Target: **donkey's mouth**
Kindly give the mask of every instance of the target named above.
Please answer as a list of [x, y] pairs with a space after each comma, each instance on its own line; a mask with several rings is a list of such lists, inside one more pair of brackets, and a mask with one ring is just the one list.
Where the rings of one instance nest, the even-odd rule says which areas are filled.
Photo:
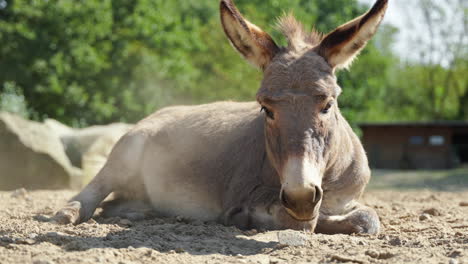
[[301, 222], [308, 222], [313, 221], [317, 219], [319, 215], [318, 213], [314, 214], [305, 216], [299, 216], [295, 213], [289, 209], [287, 208], [285, 208], [289, 216], [295, 220]]

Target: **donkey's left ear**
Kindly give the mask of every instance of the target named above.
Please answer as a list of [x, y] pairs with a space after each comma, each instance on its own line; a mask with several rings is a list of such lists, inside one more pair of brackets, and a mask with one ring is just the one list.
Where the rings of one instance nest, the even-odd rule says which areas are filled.
[[353, 60], [366, 45], [376, 32], [383, 18], [388, 5], [388, 0], [377, 0], [373, 7], [365, 14], [339, 27], [327, 35], [323, 39], [318, 47], [318, 53], [324, 57], [331, 66], [335, 69], [347, 68], [351, 64]]
[[258, 27], [244, 18], [235, 6], [232, 0], [221, 0], [220, 5], [220, 12], [222, 25], [225, 32], [231, 43], [239, 53], [251, 63], [251, 64], [264, 70], [268, 65], [280, 49], [269, 35]]

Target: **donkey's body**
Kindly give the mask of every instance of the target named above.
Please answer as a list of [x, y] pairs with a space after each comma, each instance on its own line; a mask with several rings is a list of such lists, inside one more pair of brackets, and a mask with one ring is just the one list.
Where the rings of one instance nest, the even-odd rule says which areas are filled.
[[[195, 106], [182, 106], [163, 109], [143, 120], [117, 143], [105, 166], [87, 187], [56, 215], [55, 220], [65, 223], [79, 223], [90, 218], [101, 202], [113, 191], [116, 200], [107, 204], [103, 211], [132, 217], [139, 214], [135, 202], [155, 209], [158, 213], [204, 220], [215, 220], [242, 228], [277, 229], [289, 228], [315, 230], [327, 233], [379, 232], [379, 221], [375, 211], [356, 202], [362, 193], [370, 177], [366, 156], [358, 139], [339, 111], [335, 101], [341, 91], [333, 74], [335, 66], [348, 63], [349, 52], [355, 52], [365, 44], [362, 38], [353, 43], [360, 27], [366, 29], [365, 36], [374, 31], [380, 21], [375, 22], [371, 31], [365, 22], [383, 14], [387, 2], [380, 0], [367, 15], [355, 21], [357, 33], [349, 36], [351, 43], [337, 43], [344, 46], [345, 54], [329, 49], [336, 46], [329, 38], [306, 41], [290, 19], [283, 21], [283, 31], [289, 31], [290, 49], [280, 49], [256, 27], [243, 19], [231, 2], [226, 0], [221, 2], [222, 19], [226, 33], [235, 47], [249, 60], [264, 70], [265, 78], [257, 95], [257, 102], [245, 103], [224, 102]], [[248, 37], [253, 32], [255, 42], [249, 42]], [[319, 40], [329, 46], [321, 45]], [[259, 109], [265, 109], [266, 115]]]

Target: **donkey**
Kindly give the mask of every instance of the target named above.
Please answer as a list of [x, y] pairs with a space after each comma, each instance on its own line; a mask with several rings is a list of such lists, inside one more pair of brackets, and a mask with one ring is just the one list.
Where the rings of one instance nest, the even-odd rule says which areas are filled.
[[254, 228], [263, 230], [282, 229], [308, 230], [323, 233], [366, 233], [375, 234], [379, 232], [380, 224], [378, 216], [374, 210], [357, 202], [370, 178], [368, 162], [360, 141], [339, 111], [337, 99], [341, 92], [334, 71], [347, 67], [375, 33], [387, 8], [388, 0], [378, 0], [367, 13], [341, 26], [324, 36], [316, 32], [306, 32], [301, 24], [289, 14], [279, 20], [279, 28], [288, 40], [288, 47], [279, 47], [269, 35], [243, 17], [231, 0], [221, 0], [220, 13], [223, 29], [234, 48], [252, 64], [263, 71], [264, 77], [256, 96], [256, 102], [223, 102], [194, 106], [177, 106], [162, 109], [142, 120], [116, 144], [105, 165], [92, 181], [62, 209], [53, 217], [56, 222], [78, 224], [92, 217], [96, 209], [109, 194], [114, 193], [115, 199], [103, 204], [103, 214], [140, 218], [148, 208], [164, 216], [178, 216], [205, 221], [214, 221], [244, 229]]

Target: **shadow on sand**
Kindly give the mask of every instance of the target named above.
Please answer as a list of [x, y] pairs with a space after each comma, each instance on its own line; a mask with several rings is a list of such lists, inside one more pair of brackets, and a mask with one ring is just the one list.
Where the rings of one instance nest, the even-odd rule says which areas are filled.
[[[94, 248], [113, 248], [117, 249], [126, 248], [140, 248], [153, 249], [162, 253], [172, 251], [179, 252], [186, 252], [193, 255], [206, 255], [211, 254], [234, 255], [240, 254], [245, 255], [253, 255], [268, 251], [273, 250], [278, 243], [272, 240], [262, 241], [251, 239], [243, 234], [239, 229], [232, 227], [228, 227], [214, 223], [190, 222], [179, 222], [174, 219], [165, 219], [158, 218], [154, 219], [138, 221], [132, 222], [132, 226], [120, 231], [107, 233], [102, 236], [92, 236], [67, 234], [59, 232], [52, 232], [38, 236], [36, 242], [48, 242], [58, 246], [67, 251], [83, 251]], [[112, 222], [119, 222], [120, 218], [111, 218], [105, 219], [100, 217], [96, 217], [97, 222], [93, 225], [102, 224], [112, 224]], [[91, 224], [83, 224], [82, 228], [89, 229]], [[36, 222], [43, 220], [35, 218]], [[80, 229], [80, 226], [75, 227]]]

